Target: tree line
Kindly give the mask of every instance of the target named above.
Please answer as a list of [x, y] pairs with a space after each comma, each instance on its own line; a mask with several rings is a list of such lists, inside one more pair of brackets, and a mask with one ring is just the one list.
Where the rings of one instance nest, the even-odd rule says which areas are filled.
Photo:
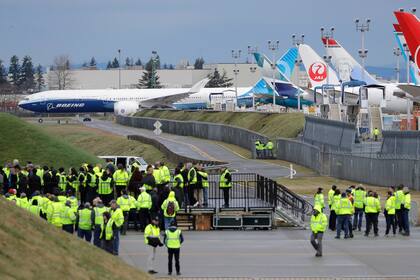
[[32, 58], [27, 55], [22, 58], [21, 63], [18, 56], [14, 55], [10, 59], [9, 66], [7, 70], [3, 62], [0, 58], [0, 88], [2, 92], [7, 93], [26, 93], [37, 92], [41, 91], [45, 87], [45, 83], [43, 75], [43, 68], [40, 64], [36, 67], [33, 65]]

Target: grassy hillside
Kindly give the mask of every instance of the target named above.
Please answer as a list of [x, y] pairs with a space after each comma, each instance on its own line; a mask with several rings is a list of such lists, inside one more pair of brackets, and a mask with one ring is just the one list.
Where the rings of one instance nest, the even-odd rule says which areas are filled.
[[118, 258], [95, 247], [48, 224], [43, 220], [16, 206], [0, 197], [0, 274], [0, 279], [150, 279], [146, 274], [126, 264]]
[[168, 161], [165, 155], [153, 146], [139, 142], [140, 141], [129, 140], [124, 137], [93, 128], [86, 127], [82, 125], [42, 125], [41, 128], [49, 134], [57, 136], [74, 146], [80, 148], [98, 156], [101, 155], [128, 155], [141, 156], [149, 163], [153, 163], [157, 160], [162, 160], [171, 166], [175, 167], [175, 164]]
[[299, 113], [289, 113], [275, 114], [263, 113], [241, 112], [222, 112], [200, 111], [195, 112], [183, 111], [172, 111], [150, 110], [144, 110], [137, 113], [136, 116], [153, 117], [166, 119], [202, 121], [205, 122], [222, 123], [241, 127], [261, 133], [271, 138], [281, 137], [290, 138], [295, 138], [299, 132], [303, 130], [304, 120], [303, 114]]
[[27, 161], [31, 161], [37, 164], [45, 165], [52, 165], [57, 168], [61, 166], [65, 167], [78, 166], [84, 162], [90, 162], [92, 163], [99, 162], [99, 159], [92, 154], [80, 149], [76, 148], [69, 144], [63, 141], [58, 137], [52, 136], [34, 125], [28, 123], [14, 116], [8, 114], [0, 113], [0, 160], [3, 164], [4, 161], [10, 161], [14, 159], [19, 159], [21, 163], [26, 164]]

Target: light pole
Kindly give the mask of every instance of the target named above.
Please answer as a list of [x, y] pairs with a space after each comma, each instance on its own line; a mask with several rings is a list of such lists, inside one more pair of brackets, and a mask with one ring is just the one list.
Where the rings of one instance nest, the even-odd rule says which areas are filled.
[[405, 42], [403, 45], [403, 47], [405, 52], [406, 58], [406, 63], [407, 61], [406, 68], [407, 84], [411, 83], [410, 82], [410, 51], [408, 46]]
[[119, 55], [118, 64], [119, 68], [118, 69], [119, 81], [118, 85], [118, 89], [121, 89], [121, 49], [118, 49], [118, 57]]
[[[251, 55], [251, 60], [252, 66], [249, 67], [251, 73], [255, 73], [257, 69], [257, 67], [255, 65], [254, 58], [253, 54], [257, 52], [258, 51], [258, 47], [254, 47], [248, 46], [248, 55]], [[253, 91], [252, 96], [252, 106], [254, 110], [255, 108], [255, 94]]]
[[238, 106], [238, 98], [237, 81], [237, 76], [239, 73], [239, 69], [237, 69], [237, 59], [240, 58], [241, 54], [241, 50], [232, 50], [231, 53], [232, 53], [232, 57], [234, 60], [234, 71], [233, 69], [235, 80], [235, 98], [236, 102], [235, 107]]
[[292, 44], [295, 46], [299, 46], [299, 45], [304, 43], [304, 39], [305, 35], [303, 34], [299, 37], [301, 38], [297, 38], [297, 37], [294, 33], [292, 36]]
[[400, 61], [399, 59], [402, 53], [401, 49], [398, 47], [397, 47], [393, 49], [393, 53], [395, 57], [396, 55], [396, 67], [395, 69], [396, 73], [396, 77], [397, 83], [399, 83], [400, 77]]
[[327, 55], [323, 57], [325, 58], [324, 59], [327, 64], [326, 70], [327, 72], [327, 86], [329, 83], [329, 75], [328, 70], [329, 66], [328, 66], [331, 61], [332, 57], [333, 56], [328, 55], [329, 49], [329, 43], [330, 39], [333, 39], [334, 32], [335, 28], [333, 27], [331, 27], [329, 31], [326, 31], [324, 27], [322, 27], [320, 28], [321, 34], [321, 39], [325, 39], [326, 43], [326, 47]]
[[276, 99], [275, 94], [276, 90], [275, 79], [275, 70], [276, 72], [275, 56], [276, 52], [279, 48], [279, 40], [275, 41], [268, 40], [268, 49], [272, 51], [273, 53], [272, 61], [271, 65], [272, 69], [272, 75], [273, 93], [273, 106], [277, 105], [276, 104]]
[[359, 19], [356, 19], [355, 22], [356, 27], [356, 31], [360, 31], [361, 33], [361, 48], [358, 52], [362, 62], [362, 81], [365, 81], [365, 60], [367, 56], [368, 51], [369, 50], [365, 49], [365, 32], [368, 32], [371, 21], [370, 19], [366, 19], [364, 23], [361, 23]]
[[[296, 72], [296, 76], [295, 74], [296, 80], [296, 85], [300, 84], [299, 83], [299, 70], [302, 63], [302, 61], [301, 59], [297, 59], [296, 61], [295, 59], [295, 68], [297, 69]], [[300, 113], [301, 109], [300, 90], [298, 87], [297, 92], [297, 104], [298, 110]]]
[[[331, 55], [324, 55], [323, 58], [326, 64], [326, 70], [327, 86], [327, 97], [329, 101], [329, 93], [328, 89], [329, 85], [329, 64], [331, 63], [332, 57]], [[335, 90], [334, 92], [334, 96], [333, 103], [335, 103]]]

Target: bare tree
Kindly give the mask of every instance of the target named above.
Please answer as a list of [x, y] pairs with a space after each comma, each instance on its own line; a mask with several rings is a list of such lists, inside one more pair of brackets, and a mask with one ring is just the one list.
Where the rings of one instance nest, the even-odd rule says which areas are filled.
[[54, 62], [51, 71], [53, 74], [56, 86], [58, 90], [62, 90], [66, 89], [70, 87], [73, 80], [72, 79], [72, 74], [70, 70], [70, 63], [69, 56], [67, 55], [61, 55], [54, 58]]

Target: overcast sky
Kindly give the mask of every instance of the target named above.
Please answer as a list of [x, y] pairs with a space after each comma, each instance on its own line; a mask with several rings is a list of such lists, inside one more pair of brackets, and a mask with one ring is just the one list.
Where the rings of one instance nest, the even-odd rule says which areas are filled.
[[93, 56], [100, 62], [105, 62], [117, 55], [117, 49], [122, 49], [122, 56], [139, 57], [144, 60], [150, 56], [152, 50], [157, 50], [163, 62], [176, 63], [183, 58], [192, 61], [195, 57], [203, 56], [206, 62], [231, 62], [231, 49], [243, 49], [243, 59], [245, 59], [247, 45], [258, 46], [260, 50], [267, 52], [267, 40], [280, 40], [280, 53], [291, 47], [291, 34], [305, 34], [306, 42], [323, 55], [323, 51], [320, 41], [320, 26], [335, 27], [335, 38], [355, 56], [360, 45], [360, 34], [355, 32], [354, 18], [372, 18], [371, 30], [367, 35], [366, 45], [369, 50], [367, 65], [378, 66], [392, 66], [395, 60], [392, 54], [392, 49], [396, 44], [392, 33], [393, 11], [401, 7], [408, 8], [415, 6], [418, 1], [371, 0], [291, 0], [287, 1], [275, 0], [243, 0], [239, 1], [225, 0], [88, 0], [0, 0], [0, 59], [8, 61], [11, 55], [16, 54], [20, 57], [27, 54], [33, 57], [34, 62], [46, 65], [51, 64], [55, 55], [68, 54], [74, 64], [89, 60]]

